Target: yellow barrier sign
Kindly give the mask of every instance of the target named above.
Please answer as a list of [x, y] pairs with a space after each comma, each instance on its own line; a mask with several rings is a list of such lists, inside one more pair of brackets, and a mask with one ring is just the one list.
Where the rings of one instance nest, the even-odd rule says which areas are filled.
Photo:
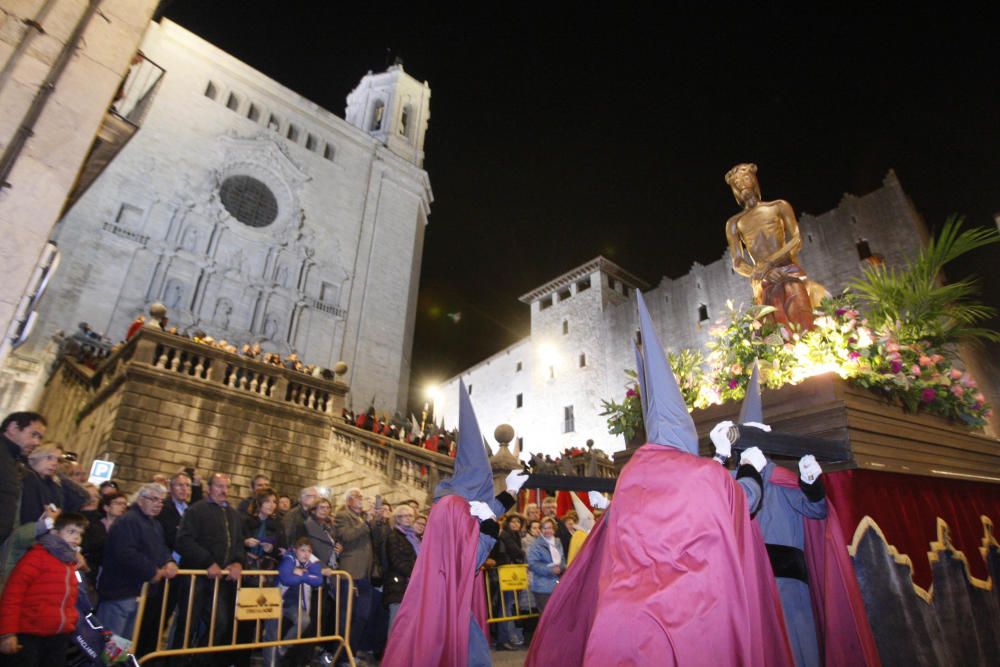
[[502, 565], [497, 568], [499, 583], [499, 587], [501, 591], [507, 591], [528, 590], [527, 564], [513, 564], [511, 565]]
[[242, 621], [265, 619], [277, 619], [281, 617], [282, 609], [282, 599], [280, 589], [276, 587], [266, 588], [242, 588], [239, 592], [236, 603], [236, 619]]

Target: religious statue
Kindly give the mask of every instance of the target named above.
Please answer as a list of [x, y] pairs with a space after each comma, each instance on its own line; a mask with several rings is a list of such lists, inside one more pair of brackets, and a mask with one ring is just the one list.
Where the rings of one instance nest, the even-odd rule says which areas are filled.
[[736, 273], [750, 278], [755, 303], [774, 307], [773, 319], [781, 325], [792, 325], [802, 332], [813, 326], [813, 309], [828, 294], [822, 286], [808, 279], [805, 271], [798, 262], [797, 253], [802, 245], [797, 220], [790, 204], [783, 200], [762, 202], [755, 164], [744, 163], [734, 166], [724, 177], [744, 211], [728, 219], [726, 233]]

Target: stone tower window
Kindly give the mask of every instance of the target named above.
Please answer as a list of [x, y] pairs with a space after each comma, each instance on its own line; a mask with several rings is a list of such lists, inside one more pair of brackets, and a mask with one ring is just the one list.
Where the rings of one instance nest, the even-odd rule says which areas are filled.
[[220, 198], [227, 211], [235, 218], [246, 225], [259, 228], [268, 226], [276, 219], [278, 211], [277, 200], [269, 188], [262, 182], [249, 176], [239, 175], [227, 178], [222, 184], [220, 191]]
[[582, 352], [579, 356], [579, 367], [581, 368], [585, 368], [587, 364], [586, 361], [586, 354]]
[[280, 130], [280, 121], [273, 113], [269, 117], [267, 126], [269, 130], [272, 130], [276, 132]]
[[239, 99], [235, 93], [230, 93], [227, 100], [226, 105], [227, 108], [234, 111], [238, 110], [239, 104]]
[[255, 123], [260, 121], [260, 109], [255, 104], [251, 103], [249, 106], [247, 114], [247, 118]]
[[707, 321], [709, 318], [707, 305], [701, 304], [698, 309], [698, 318], [699, 323]]
[[516, 408], [520, 408], [523, 407], [523, 394], [520, 393], [516, 395]]
[[375, 101], [372, 109], [372, 113], [370, 125], [370, 131], [378, 131], [381, 129], [382, 125], [385, 108], [385, 104], [383, 100], [380, 99]]
[[399, 130], [399, 134], [405, 137], [409, 137], [410, 118], [412, 113], [411, 109], [411, 105], [407, 104], [403, 108], [401, 113]]
[[306, 138], [306, 148], [311, 151], [316, 151], [317, 149], [318, 142], [316, 138], [313, 134], [309, 133]]
[[204, 95], [210, 99], [216, 100], [218, 93], [217, 89], [213, 82], [209, 81], [207, 85], [205, 90]]
[[335, 150], [332, 144], [327, 143], [324, 147], [323, 153], [323, 157], [327, 160], [332, 161], [334, 160]]
[[569, 324], [568, 320], [563, 320], [562, 325], [562, 334], [564, 335], [568, 335], [569, 333]]
[[572, 404], [568, 406], [564, 406], [564, 433], [571, 433], [575, 431], [574, 409]]
[[856, 242], [856, 248], [860, 262], [869, 259], [873, 254], [867, 239], [861, 238]]
[[293, 124], [289, 124], [286, 135], [288, 139], [294, 142], [297, 142], [299, 138], [300, 132], [299, 128]]

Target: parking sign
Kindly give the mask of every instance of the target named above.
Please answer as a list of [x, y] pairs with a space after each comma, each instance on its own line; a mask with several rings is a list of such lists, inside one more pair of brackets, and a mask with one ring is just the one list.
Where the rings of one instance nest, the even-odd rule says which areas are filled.
[[99, 486], [102, 482], [109, 481], [112, 477], [114, 469], [114, 462], [99, 460], [94, 460], [92, 464], [88, 481], [91, 483]]

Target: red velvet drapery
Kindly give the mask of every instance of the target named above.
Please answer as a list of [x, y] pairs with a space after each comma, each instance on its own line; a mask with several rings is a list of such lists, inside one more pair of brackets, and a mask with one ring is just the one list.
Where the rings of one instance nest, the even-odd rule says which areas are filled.
[[953, 545], [965, 554], [972, 574], [980, 579], [988, 576], [979, 551], [984, 533], [980, 515], [986, 515], [996, 524], [1000, 524], [1000, 484], [995, 484], [856, 469], [831, 473], [823, 475], [828, 497], [837, 510], [845, 538], [851, 540], [858, 524], [865, 515], [871, 516], [883, 531], [887, 541], [901, 553], [909, 556], [913, 563], [915, 583], [926, 589], [931, 583], [931, 572], [927, 555], [930, 543], [937, 540], [936, 520], [939, 516], [948, 524]]

